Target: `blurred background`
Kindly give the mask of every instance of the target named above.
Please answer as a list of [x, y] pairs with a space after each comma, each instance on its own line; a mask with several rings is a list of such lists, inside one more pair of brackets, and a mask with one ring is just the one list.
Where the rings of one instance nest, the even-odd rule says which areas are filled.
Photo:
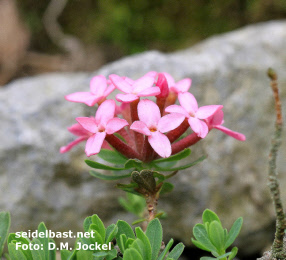
[[0, 0], [0, 85], [4, 85], [13, 79], [47, 72], [62, 71], [93, 71], [106, 63], [117, 59], [123, 56], [148, 50], [155, 49], [165, 52], [170, 52], [191, 46], [201, 40], [212, 35], [232, 30], [245, 25], [269, 20], [286, 18], [286, 0], [280, 0], [176, 0], [96, 0]]

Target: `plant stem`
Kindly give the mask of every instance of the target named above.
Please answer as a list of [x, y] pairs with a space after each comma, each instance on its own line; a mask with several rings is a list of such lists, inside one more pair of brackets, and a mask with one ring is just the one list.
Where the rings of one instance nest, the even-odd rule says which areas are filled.
[[181, 151], [190, 146], [195, 144], [203, 138], [198, 137], [196, 133], [193, 133], [173, 144], [172, 145], [172, 155], [177, 153]]
[[286, 225], [286, 221], [282, 203], [280, 196], [279, 182], [277, 178], [276, 160], [279, 147], [281, 144], [281, 135], [283, 123], [282, 118], [281, 105], [277, 81], [277, 74], [271, 69], [268, 70], [268, 75], [271, 80], [271, 85], [274, 96], [275, 102], [276, 118], [274, 135], [271, 144], [271, 148], [269, 156], [269, 170], [268, 177], [269, 181], [268, 184], [274, 204], [276, 215], [276, 227], [275, 238], [272, 247], [272, 256], [278, 259], [286, 259], [285, 251], [284, 253], [283, 248], [283, 239], [285, 232]]
[[157, 208], [158, 200], [158, 195], [156, 194], [150, 194], [150, 193], [145, 195], [147, 209], [148, 211], [148, 216], [147, 221], [148, 223], [155, 218]]
[[187, 119], [185, 119], [181, 125], [175, 129], [171, 131], [167, 134], [167, 136], [171, 143], [172, 143], [178, 139], [181, 135], [185, 133], [190, 126]]
[[120, 139], [113, 135], [106, 135], [106, 136], [105, 140], [113, 147], [119, 152], [128, 158], [136, 158], [142, 160], [142, 159], [138, 153], [129, 146], [122, 141]]

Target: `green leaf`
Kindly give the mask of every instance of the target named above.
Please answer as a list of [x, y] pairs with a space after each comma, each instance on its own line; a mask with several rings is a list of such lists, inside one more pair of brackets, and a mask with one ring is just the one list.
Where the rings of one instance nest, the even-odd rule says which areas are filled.
[[[103, 251], [99, 251], [101, 252], [97, 252], [91, 255], [95, 257], [93, 258], [90, 259], [92, 260], [101, 260], [105, 259], [103, 258], [107, 256], [107, 252]], [[80, 257], [79, 259], [81, 259]]]
[[1, 258], [3, 251], [4, 245], [8, 236], [8, 234], [10, 226], [10, 213], [8, 212], [2, 211], [4, 212], [0, 212], [0, 258]]
[[126, 193], [127, 200], [121, 197], [119, 198], [119, 202], [124, 209], [125, 207], [125, 210], [134, 214], [139, 217], [141, 217], [143, 214], [145, 210], [146, 201], [145, 200], [142, 196], [134, 195], [136, 194]]
[[137, 250], [133, 248], [131, 248], [127, 249], [124, 253], [123, 258], [123, 260], [143, 260], [143, 259], [140, 254]]
[[[38, 239], [41, 243], [43, 245], [43, 249], [45, 257], [45, 260], [49, 260], [49, 248], [48, 250], [49, 244], [48, 245], [49, 241], [49, 238], [44, 236], [43, 238], [38, 237]], [[44, 223], [42, 222], [41, 222], [38, 227], [38, 232], [41, 233], [39, 232], [44, 232], [45, 235], [47, 229]]]
[[29, 250], [22, 250], [21, 246], [24, 245], [22, 244], [28, 245], [30, 244], [30, 240], [29, 239], [22, 236], [21, 236], [18, 238], [15, 233], [10, 233], [8, 239], [8, 244], [13, 243], [16, 245], [16, 243], [20, 243], [22, 245], [19, 245], [18, 250], [21, 250], [27, 259], [32, 259], [32, 257], [31, 250], [27, 249]]
[[132, 229], [128, 223], [122, 220], [118, 220], [117, 224], [118, 230], [117, 234], [116, 235], [116, 240], [119, 241], [121, 233], [122, 234], [123, 234], [128, 238], [126, 239], [130, 238], [135, 239], [135, 235]]
[[163, 234], [162, 227], [159, 220], [156, 218], [149, 222], [149, 223], [146, 230], [146, 235], [148, 238], [150, 242], [152, 253], [152, 260], [156, 260], [159, 253], [161, 247]]
[[[93, 229], [93, 225], [91, 225], [90, 228], [89, 232], [93, 231], [93, 237], [88, 238], [88, 239], [84, 237], [80, 238], [81, 241], [85, 244], [93, 244], [97, 242], [98, 244], [102, 244], [104, 243], [104, 239], [100, 233], [95, 229]], [[89, 241], [91, 242], [88, 242]]]
[[197, 160], [191, 163], [187, 164], [186, 165], [173, 168], [161, 168], [163, 167], [156, 166], [157, 168], [155, 169], [162, 171], [176, 171], [181, 170], [192, 167], [193, 166], [207, 158], [208, 157], [204, 155], [204, 156], [201, 157]]
[[150, 163], [156, 163], [154, 164], [164, 162], [178, 161], [187, 157], [191, 154], [191, 150], [188, 148], [180, 152], [167, 158], [161, 158], [153, 161]]
[[243, 223], [243, 218], [241, 217], [237, 219], [232, 226], [230, 230], [227, 238], [226, 241], [224, 248], [226, 249], [234, 242], [240, 231]]
[[210, 250], [206, 247], [200, 242], [192, 238], [191, 240], [194, 245], [200, 249], [207, 251], [208, 251]]
[[217, 249], [218, 252], [220, 252], [224, 251], [225, 240], [224, 235], [224, 231], [222, 227], [221, 223], [215, 220], [216, 221], [212, 221], [209, 226], [209, 237], [212, 243]]
[[103, 243], [105, 241], [105, 237], [106, 233], [105, 227], [103, 223], [100, 218], [99, 218], [97, 214], [94, 214], [92, 217], [92, 222], [95, 226], [96, 224], [96, 229], [100, 235], [102, 239]]
[[107, 252], [106, 260], [111, 260], [117, 257], [117, 250], [115, 249], [113, 249]]
[[229, 252], [222, 255], [218, 256], [217, 255], [217, 259], [227, 259], [225, 258], [231, 254], [231, 252]]
[[137, 183], [140, 188], [143, 188], [151, 192], [155, 191], [156, 187], [156, 182], [153, 175], [153, 171], [149, 170], [142, 170], [140, 173], [136, 171], [133, 171], [131, 175], [133, 181]]
[[60, 253], [61, 253], [61, 260], [75, 260], [76, 254], [77, 253], [76, 250], [71, 251], [64, 249], [62, 249]]
[[118, 152], [113, 150], [105, 149], [101, 149], [99, 153], [98, 154], [99, 157], [108, 162], [115, 164], [124, 165], [128, 159]]
[[231, 253], [229, 256], [228, 260], [232, 260], [236, 255], [238, 251], [238, 249], [239, 248], [236, 247], [232, 248]]
[[[55, 248], [50, 250], [49, 251], [49, 260], [56, 260], [56, 245]], [[55, 241], [53, 239], [49, 238], [49, 244], [50, 246], [53, 242], [55, 245]]]
[[164, 182], [162, 186], [160, 191], [160, 195], [161, 195], [171, 192], [173, 190], [174, 186], [173, 184], [166, 182]]
[[141, 242], [143, 241], [137, 238], [130, 246], [129, 248], [133, 248], [135, 249], [139, 252], [143, 259], [147, 258], [146, 257], [146, 252], [144, 244], [145, 243]]
[[208, 209], [206, 209], [203, 213], [202, 217], [203, 223], [204, 225], [206, 222], [211, 223], [213, 221], [218, 221], [221, 225], [221, 222], [219, 218], [216, 214], [216, 213]]
[[99, 163], [94, 161], [89, 160], [85, 160], [85, 163], [89, 166], [96, 169], [112, 170], [116, 171], [123, 170], [126, 168], [121, 168], [109, 166], [102, 164]]
[[92, 217], [90, 216], [86, 218], [85, 219], [83, 225], [84, 231], [87, 232], [88, 232], [89, 228], [92, 223]]
[[131, 173], [126, 174], [122, 175], [107, 175], [99, 173], [95, 171], [91, 170], [90, 173], [90, 175], [99, 179], [106, 180], [117, 180], [127, 178], [131, 176]]
[[210, 257], [201, 257], [200, 260], [213, 260], [218, 258]]
[[34, 238], [32, 242], [30, 242], [34, 245], [36, 245], [37, 244], [40, 248], [40, 250], [32, 250], [31, 252], [33, 259], [34, 260], [44, 260], [45, 258], [45, 254], [44, 250], [41, 250], [41, 242], [38, 240], [40, 239]]
[[165, 179], [165, 175], [158, 173], [160, 172], [153, 171], [153, 176], [157, 178], [158, 178], [157, 184], [163, 182]]
[[135, 225], [141, 223], [145, 221], [147, 221], [147, 219], [145, 218], [141, 218], [143, 219], [138, 219], [132, 222], [132, 225]]
[[127, 169], [134, 168], [138, 170], [142, 170], [143, 168], [143, 162], [137, 159], [130, 159], [125, 163], [124, 168], [125, 169]]
[[174, 240], [172, 238], [165, 247], [164, 249], [159, 256], [157, 260], [163, 260], [165, 256], [169, 251], [171, 247], [173, 244]]
[[93, 252], [91, 251], [80, 249], [82, 250], [79, 250], [76, 254], [77, 259], [84, 260], [91, 260], [95, 259], [93, 257]]
[[207, 230], [203, 224], [196, 224], [193, 229], [193, 233], [195, 238], [209, 250], [206, 250], [210, 252], [212, 251], [216, 251], [216, 249], [215, 247], [210, 240], [208, 236]]
[[168, 258], [172, 258], [172, 259], [176, 260], [180, 257], [184, 250], [184, 246], [185, 247], [183, 243], [180, 243], [176, 245], [169, 254], [168, 257]]
[[[8, 246], [9, 256], [10, 256], [12, 260], [27, 260], [27, 259], [21, 249], [16, 249], [16, 245], [12, 243], [11, 242]], [[28, 260], [30, 260], [29, 258]]]
[[152, 254], [151, 249], [151, 245], [149, 240], [145, 233], [144, 233], [140, 227], [136, 227], [135, 230], [137, 238], [138, 238], [143, 242], [144, 246], [144, 253], [143, 251], [144, 260], [151, 260]]
[[111, 225], [107, 227], [106, 232], [105, 239], [105, 243], [107, 244], [112, 241], [115, 236], [116, 235], [118, 231], [118, 227], [114, 224], [111, 224]]

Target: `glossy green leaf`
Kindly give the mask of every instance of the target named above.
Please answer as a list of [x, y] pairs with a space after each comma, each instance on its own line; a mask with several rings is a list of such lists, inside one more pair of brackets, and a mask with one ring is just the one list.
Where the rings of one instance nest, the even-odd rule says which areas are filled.
[[105, 149], [101, 149], [99, 153], [97, 155], [104, 160], [111, 163], [115, 164], [124, 165], [127, 161], [128, 159], [118, 152], [113, 150]]
[[146, 230], [146, 235], [148, 238], [150, 242], [152, 253], [152, 258], [150, 259], [154, 260], [157, 259], [158, 254], [159, 254], [162, 242], [163, 233], [162, 228], [162, 227], [159, 220], [156, 218], [149, 222], [149, 223]]
[[155, 163], [155, 164], [163, 162], [165, 162], [178, 161], [183, 159], [187, 157], [191, 154], [191, 150], [188, 148], [180, 152], [167, 158], [161, 158], [153, 161], [150, 163]]
[[241, 217], [237, 219], [232, 226], [230, 230], [227, 238], [226, 241], [224, 248], [227, 249], [235, 240], [240, 232], [243, 222], [243, 218]]
[[168, 258], [172, 258], [172, 259], [176, 260], [180, 257], [183, 252], [185, 247], [183, 243], [180, 243], [176, 245], [169, 254], [168, 257]]
[[31, 259], [27, 259], [21, 249], [16, 249], [16, 245], [12, 243], [11, 242], [8, 246], [9, 256], [10, 256], [12, 260], [29, 260]]
[[122, 175], [107, 175], [99, 173], [95, 171], [91, 170], [90, 173], [90, 175], [99, 179], [106, 180], [117, 180], [127, 178], [131, 176], [131, 173], [126, 174]]
[[201, 257], [200, 260], [213, 260], [218, 258], [210, 257]]
[[151, 260], [152, 254], [150, 241], [149, 240], [145, 233], [144, 233], [140, 227], [136, 227], [135, 230], [137, 238], [138, 238], [143, 242], [144, 246], [144, 250], [143, 257], [144, 255], [144, 260]]
[[209, 237], [212, 243], [217, 249], [218, 252], [220, 252], [224, 251], [225, 239], [224, 235], [224, 231], [221, 224], [217, 221], [212, 221], [209, 226]]
[[110, 166], [105, 165], [94, 161], [89, 160], [85, 160], [85, 163], [89, 166], [96, 169], [111, 170], [117, 171], [122, 170], [126, 169], [125, 168], [121, 168]]
[[173, 184], [166, 182], [164, 182], [162, 186], [160, 191], [160, 195], [161, 195], [171, 192], [173, 190], [174, 186]]
[[114, 224], [112, 224], [106, 228], [105, 243], [107, 244], [112, 241], [115, 236], [116, 235], [118, 231], [118, 227]]
[[1, 258], [3, 251], [4, 245], [7, 239], [10, 226], [10, 213], [8, 212], [2, 211], [4, 212], [0, 212], [0, 258]]
[[181, 166], [173, 168], [167, 168], [159, 167], [157, 164], [156, 168], [157, 167], [156, 169], [162, 171], [174, 171], [186, 169], [191, 167], [202, 161], [208, 157], [204, 155], [204, 156], [201, 157], [197, 160], [191, 163]]
[[233, 249], [232, 247], [231, 254], [229, 256], [228, 260], [230, 260], [235, 259], [233, 258], [237, 255], [238, 249], [239, 248], [235, 247]]
[[157, 259], [158, 260], [163, 260], [166, 255], [169, 251], [174, 242], [173, 238], [172, 240], [171, 238], [170, 240], [167, 245], [166, 245], [164, 249], [161, 253]]
[[209, 250], [206, 250], [210, 252], [212, 251], [216, 251], [216, 247], [213, 245], [208, 236], [207, 230], [203, 224], [196, 224], [193, 229], [193, 233], [195, 238]]
[[143, 259], [140, 254], [137, 250], [133, 248], [131, 248], [127, 249], [124, 253], [123, 258], [123, 260], [143, 260]]
[[125, 163], [124, 168], [125, 169], [129, 169], [134, 168], [138, 170], [142, 170], [144, 168], [143, 166], [143, 162], [137, 159], [130, 159]]
[[103, 223], [100, 218], [99, 218], [97, 214], [94, 214], [92, 217], [92, 222], [95, 226], [96, 224], [96, 229], [100, 235], [102, 239], [103, 243], [105, 241], [105, 237], [106, 233], [105, 227]]
[[211, 223], [213, 221], [218, 221], [221, 225], [221, 222], [219, 218], [216, 214], [216, 213], [208, 209], [206, 209], [203, 213], [202, 217], [203, 223], [204, 225], [207, 222]]

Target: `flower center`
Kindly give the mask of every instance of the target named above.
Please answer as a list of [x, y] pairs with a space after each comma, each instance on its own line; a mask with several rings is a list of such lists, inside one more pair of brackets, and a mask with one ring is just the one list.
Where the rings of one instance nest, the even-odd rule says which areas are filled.
[[156, 132], [157, 130], [157, 128], [156, 127], [152, 127], [148, 129], [152, 132]]

